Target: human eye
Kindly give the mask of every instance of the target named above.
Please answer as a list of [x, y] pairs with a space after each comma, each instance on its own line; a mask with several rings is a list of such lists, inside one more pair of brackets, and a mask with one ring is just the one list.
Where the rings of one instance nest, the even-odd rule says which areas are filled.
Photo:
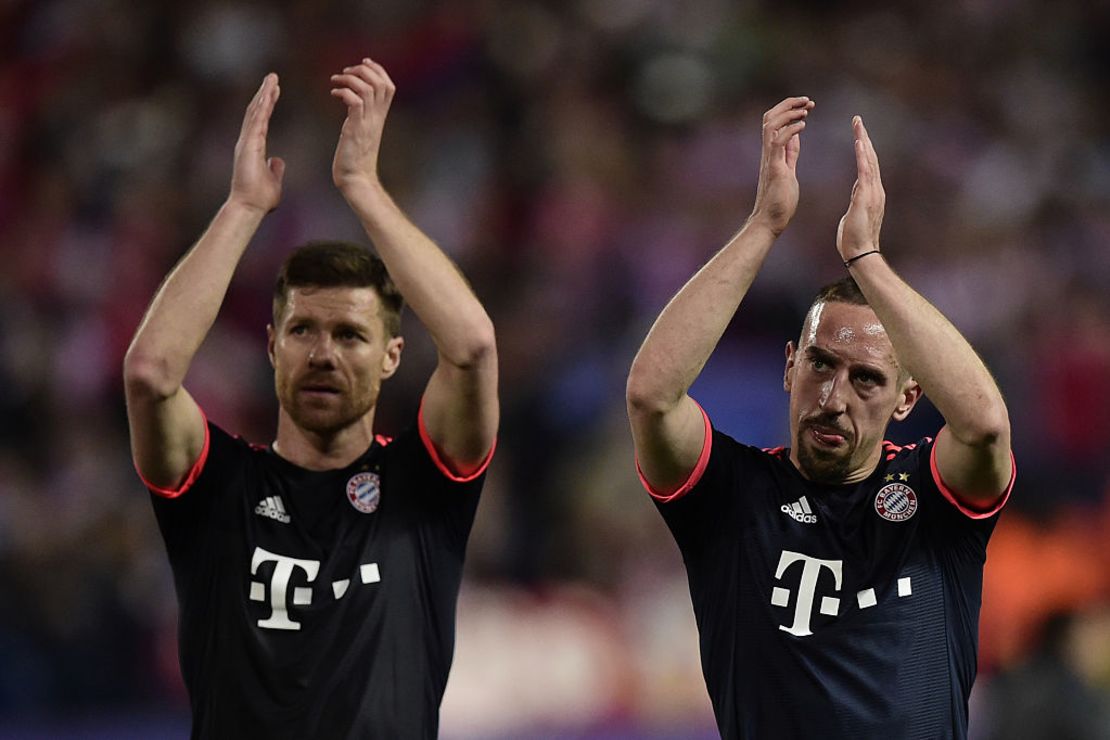
[[863, 371], [856, 373], [855, 378], [857, 383], [864, 387], [871, 388], [883, 385], [884, 382], [884, 378], [876, 373], [868, 371]]
[[308, 330], [307, 324], [301, 323], [297, 323], [291, 325], [289, 329], [289, 334], [296, 336], [302, 336], [306, 334]]
[[343, 327], [337, 330], [336, 336], [339, 341], [350, 342], [361, 341], [363, 337], [358, 331], [351, 327]]

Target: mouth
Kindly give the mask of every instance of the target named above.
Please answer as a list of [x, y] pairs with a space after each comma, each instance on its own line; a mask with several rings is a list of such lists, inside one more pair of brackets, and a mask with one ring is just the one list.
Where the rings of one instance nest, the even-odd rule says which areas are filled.
[[816, 442], [819, 447], [830, 449], [836, 449], [847, 445], [849, 440], [848, 434], [843, 430], [836, 427], [816, 424], [810, 424], [807, 431], [812, 439]]
[[302, 395], [319, 398], [327, 398], [337, 396], [341, 394], [341, 390], [336, 386], [324, 383], [308, 383], [300, 386], [299, 390]]

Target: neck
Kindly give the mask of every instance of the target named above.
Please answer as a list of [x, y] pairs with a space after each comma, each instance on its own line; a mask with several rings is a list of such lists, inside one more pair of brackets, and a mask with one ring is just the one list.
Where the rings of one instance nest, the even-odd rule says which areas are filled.
[[279, 413], [278, 430], [273, 446], [274, 451], [284, 459], [306, 469], [320, 471], [344, 468], [354, 462], [369, 448], [373, 441], [373, 409], [353, 424], [333, 432], [317, 432], [300, 427], [282, 408]]

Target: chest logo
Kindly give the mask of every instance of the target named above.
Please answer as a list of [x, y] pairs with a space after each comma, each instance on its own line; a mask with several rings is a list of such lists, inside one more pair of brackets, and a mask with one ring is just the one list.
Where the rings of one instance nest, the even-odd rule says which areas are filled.
[[381, 492], [379, 475], [371, 472], [362, 472], [354, 475], [347, 481], [346, 492], [348, 500], [355, 509], [366, 514], [373, 513], [379, 507]]
[[271, 496], [261, 500], [255, 508], [253, 512], [257, 515], [269, 518], [282, 523], [287, 524], [291, 522], [291, 517], [286, 511], [282, 500], [280, 496]]
[[913, 489], [903, 483], [891, 483], [881, 488], [875, 499], [874, 506], [877, 513], [884, 519], [894, 522], [901, 522], [909, 519], [914, 515], [918, 507], [918, 498]]
[[792, 503], [784, 504], [780, 507], [782, 512], [799, 522], [807, 524], [813, 524], [817, 522], [817, 516], [812, 510], [807, 500], [806, 496], [804, 496]]

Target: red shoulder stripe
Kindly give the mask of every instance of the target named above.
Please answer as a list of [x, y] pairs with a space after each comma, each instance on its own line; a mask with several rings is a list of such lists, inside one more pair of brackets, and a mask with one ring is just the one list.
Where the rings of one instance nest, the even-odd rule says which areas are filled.
[[702, 415], [704, 422], [704, 436], [703, 447], [695, 466], [685, 481], [675, 490], [669, 493], [664, 493], [654, 488], [644, 476], [637, 458], [636, 469], [640, 482], [647, 492], [656, 500], [662, 503], [666, 503], [676, 500], [689, 492], [700, 480], [708, 463], [712, 447], [712, 426], [709, 418], [704, 409], [695, 401]]
[[169, 499], [173, 499], [182, 495], [190, 489], [200, 475], [206, 463], [210, 447], [210, 432], [206, 416], [201, 409], [202, 418], [204, 422], [204, 442], [198, 458], [191, 467], [185, 479], [175, 488], [165, 488], [154, 485], [147, 480], [133, 460], [133, 464], [140, 479], [149, 490], [158, 496]]

